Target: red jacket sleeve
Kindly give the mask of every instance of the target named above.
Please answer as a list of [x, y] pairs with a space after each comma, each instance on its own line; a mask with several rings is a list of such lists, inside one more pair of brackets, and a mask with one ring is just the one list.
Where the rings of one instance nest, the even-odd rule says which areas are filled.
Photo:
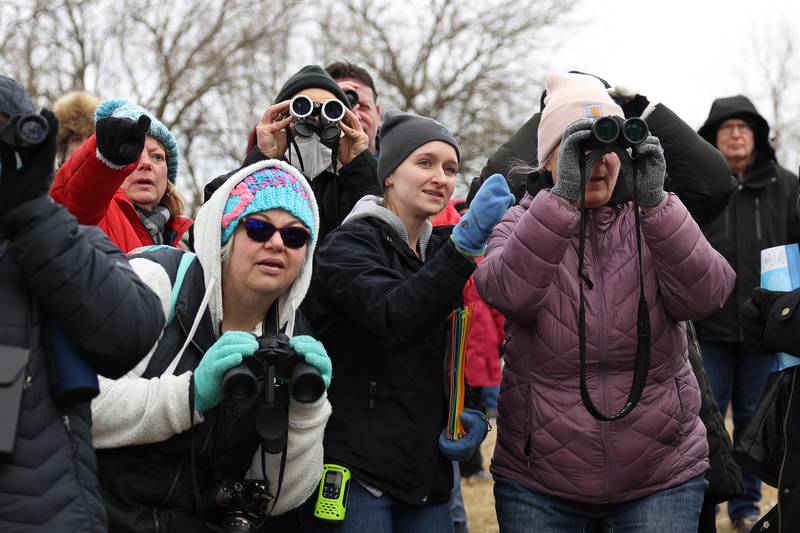
[[63, 205], [77, 218], [79, 223], [86, 225], [97, 225], [103, 219], [114, 195], [124, 181], [136, 168], [138, 162], [130, 164], [120, 169], [113, 169], [96, 156], [97, 149], [95, 135], [91, 135], [80, 147], [59, 169], [50, 188], [50, 193], [54, 200]]

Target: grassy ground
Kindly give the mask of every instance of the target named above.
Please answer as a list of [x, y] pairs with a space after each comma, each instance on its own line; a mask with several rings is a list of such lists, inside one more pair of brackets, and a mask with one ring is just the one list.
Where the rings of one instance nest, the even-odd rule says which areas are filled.
[[[496, 519], [492, 486], [492, 481], [481, 481], [463, 480], [462, 486], [470, 533], [498, 533], [499, 529]], [[496, 434], [496, 429], [489, 433], [482, 446], [482, 453], [487, 471], [495, 444]], [[763, 514], [776, 503], [776, 490], [763, 484], [762, 497], [760, 504]], [[734, 533], [726, 512], [724, 504], [717, 518], [717, 533]]]

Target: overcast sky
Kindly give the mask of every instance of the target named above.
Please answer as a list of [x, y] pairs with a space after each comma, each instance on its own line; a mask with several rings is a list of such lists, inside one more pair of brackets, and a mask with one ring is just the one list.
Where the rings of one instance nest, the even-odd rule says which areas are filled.
[[[696, 128], [703, 123], [714, 98], [744, 92], [759, 100], [757, 79], [740, 75], [745, 71], [745, 58], [751, 46], [753, 32], [769, 25], [775, 26], [782, 21], [789, 23], [800, 39], [800, 0], [623, 0], [609, 1], [585, 0], [576, 11], [576, 17], [580, 20], [553, 59], [551, 67], [556, 70], [582, 70], [600, 75], [613, 84], [626, 84], [655, 100], [663, 102]], [[765, 103], [758, 107], [763, 114], [768, 115]]]

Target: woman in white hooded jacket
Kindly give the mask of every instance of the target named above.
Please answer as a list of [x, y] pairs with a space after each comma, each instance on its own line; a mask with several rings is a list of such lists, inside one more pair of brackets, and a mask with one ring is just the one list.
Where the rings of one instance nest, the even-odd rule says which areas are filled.
[[242, 402], [224, 398], [223, 375], [258, 350], [257, 335], [280, 330], [290, 338], [289, 345], [310, 365], [318, 369], [326, 389], [331, 379], [331, 363], [321, 343], [304, 333], [297, 311], [309, 285], [319, 220], [317, 205], [311, 188], [300, 172], [283, 162], [268, 160], [243, 168], [224, 183], [198, 213], [194, 229], [196, 255], [166, 246], [140, 249], [130, 262], [139, 275], [160, 297], [167, 324], [158, 342], [133, 370], [118, 380], [101, 379], [101, 393], [92, 403], [94, 422], [93, 434], [111, 531], [203, 531], [206, 522], [219, 524], [241, 501], [227, 509], [219, 505], [220, 488], [242, 479], [266, 479], [270, 500], [265, 512], [275, 516], [298, 506], [312, 494], [322, 472], [322, 435], [331, 410], [326, 394], [307, 404], [296, 400], [278, 380], [276, 386], [278, 404], [288, 411], [288, 441], [283, 468], [281, 453], [264, 454], [254, 421], [263, 405], [265, 379], [259, 378], [259, 394]]

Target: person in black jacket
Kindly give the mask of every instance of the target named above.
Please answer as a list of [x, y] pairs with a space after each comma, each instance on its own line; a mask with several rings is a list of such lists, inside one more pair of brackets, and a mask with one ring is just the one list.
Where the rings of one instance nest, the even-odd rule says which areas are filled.
[[[792, 533], [800, 530], [800, 366], [792, 366], [781, 371], [791, 374], [787, 404], [780, 421], [784, 439], [779, 447], [784, 449], [783, 457], [775, 458], [780, 472], [777, 489], [778, 500], [775, 506], [755, 524], [751, 531], [762, 533]], [[800, 288], [789, 292], [772, 291], [756, 288], [742, 307], [741, 319], [745, 342], [756, 346], [759, 352], [766, 353], [783, 352], [800, 357]]]
[[[0, 396], [0, 441], [14, 445], [0, 456], [0, 529], [5, 533], [32, 532], [106, 532], [106, 514], [98, 487], [97, 466], [91, 436], [90, 397], [73, 388], [69, 394], [62, 389], [70, 373], [55, 373], [56, 361], [66, 350], [75, 351], [101, 375], [116, 378], [128, 371], [156, 340], [163, 325], [164, 317], [152, 311], [159, 306], [158, 300], [131, 269], [124, 254], [97, 228], [79, 226], [76, 219], [47, 195], [56, 154], [58, 120], [47, 110], [40, 114], [48, 123], [49, 133], [41, 143], [23, 147], [0, 140]], [[35, 112], [31, 100], [19, 83], [0, 75], [0, 127], [9, 126], [8, 119]], [[92, 379], [75, 384], [90, 386]]]
[[[490, 232], [514, 199], [501, 175], [488, 180], [459, 226], [433, 229], [428, 218], [441, 210], [450, 200], [460, 159], [456, 141], [445, 127], [430, 119], [406, 113], [388, 112], [384, 116], [378, 174], [387, 188], [384, 197], [368, 196], [359, 201], [342, 226], [333, 231], [318, 251], [307, 315], [329, 352], [337, 374], [329, 393], [334, 410], [324, 440], [326, 461], [345, 465], [353, 475], [345, 521], [336, 531], [351, 532], [453, 531], [447, 503], [453, 481], [452, 461], [472, 456], [487, 432], [484, 413], [467, 408], [462, 417], [468, 430], [467, 437], [454, 441], [440, 437], [446, 425], [448, 404], [446, 362], [449, 314], [461, 304], [461, 293], [475, 267], [473, 256], [481, 254]], [[327, 528], [308, 524], [307, 531]]]
[[[749, 99], [741, 95], [718, 99], [713, 102], [709, 116], [699, 131], [700, 135], [718, 148], [725, 157], [738, 182], [737, 191], [720, 217], [702, 227], [707, 239], [728, 261], [737, 273], [736, 289], [721, 313], [695, 323], [705, 365], [717, 404], [723, 413], [732, 404], [735, 435], [745, 427], [753, 414], [771, 366], [769, 358], [753, 352], [744, 344], [739, 311], [753, 288], [760, 285], [760, 250], [800, 240], [800, 224], [795, 204], [798, 192], [798, 178], [775, 161], [775, 153], [769, 143], [769, 126]], [[759, 515], [760, 483], [757, 478], [745, 472], [746, 496], [730, 501], [728, 511], [731, 520], [739, 530], [748, 531]]]
[[[350, 109], [350, 104], [342, 89], [322, 68], [316, 65], [307, 65], [289, 78], [280, 90], [272, 106], [268, 107], [248, 139], [247, 155], [241, 168], [265, 159], [278, 159], [287, 161], [300, 170], [310, 183], [319, 204], [320, 217], [319, 238], [318, 242], [322, 243], [329, 232], [339, 225], [360, 198], [369, 194], [380, 194], [381, 188], [376, 176], [377, 161], [368, 149], [370, 140], [362, 127], [358, 118]], [[345, 107], [345, 116], [338, 124], [342, 134], [333, 142], [322, 142], [317, 132], [310, 139], [302, 139], [293, 133], [294, 119], [289, 112], [290, 101], [297, 95], [306, 95], [314, 102], [320, 104], [336, 99]], [[230, 174], [216, 178], [206, 185], [204, 192], [206, 201]]]

